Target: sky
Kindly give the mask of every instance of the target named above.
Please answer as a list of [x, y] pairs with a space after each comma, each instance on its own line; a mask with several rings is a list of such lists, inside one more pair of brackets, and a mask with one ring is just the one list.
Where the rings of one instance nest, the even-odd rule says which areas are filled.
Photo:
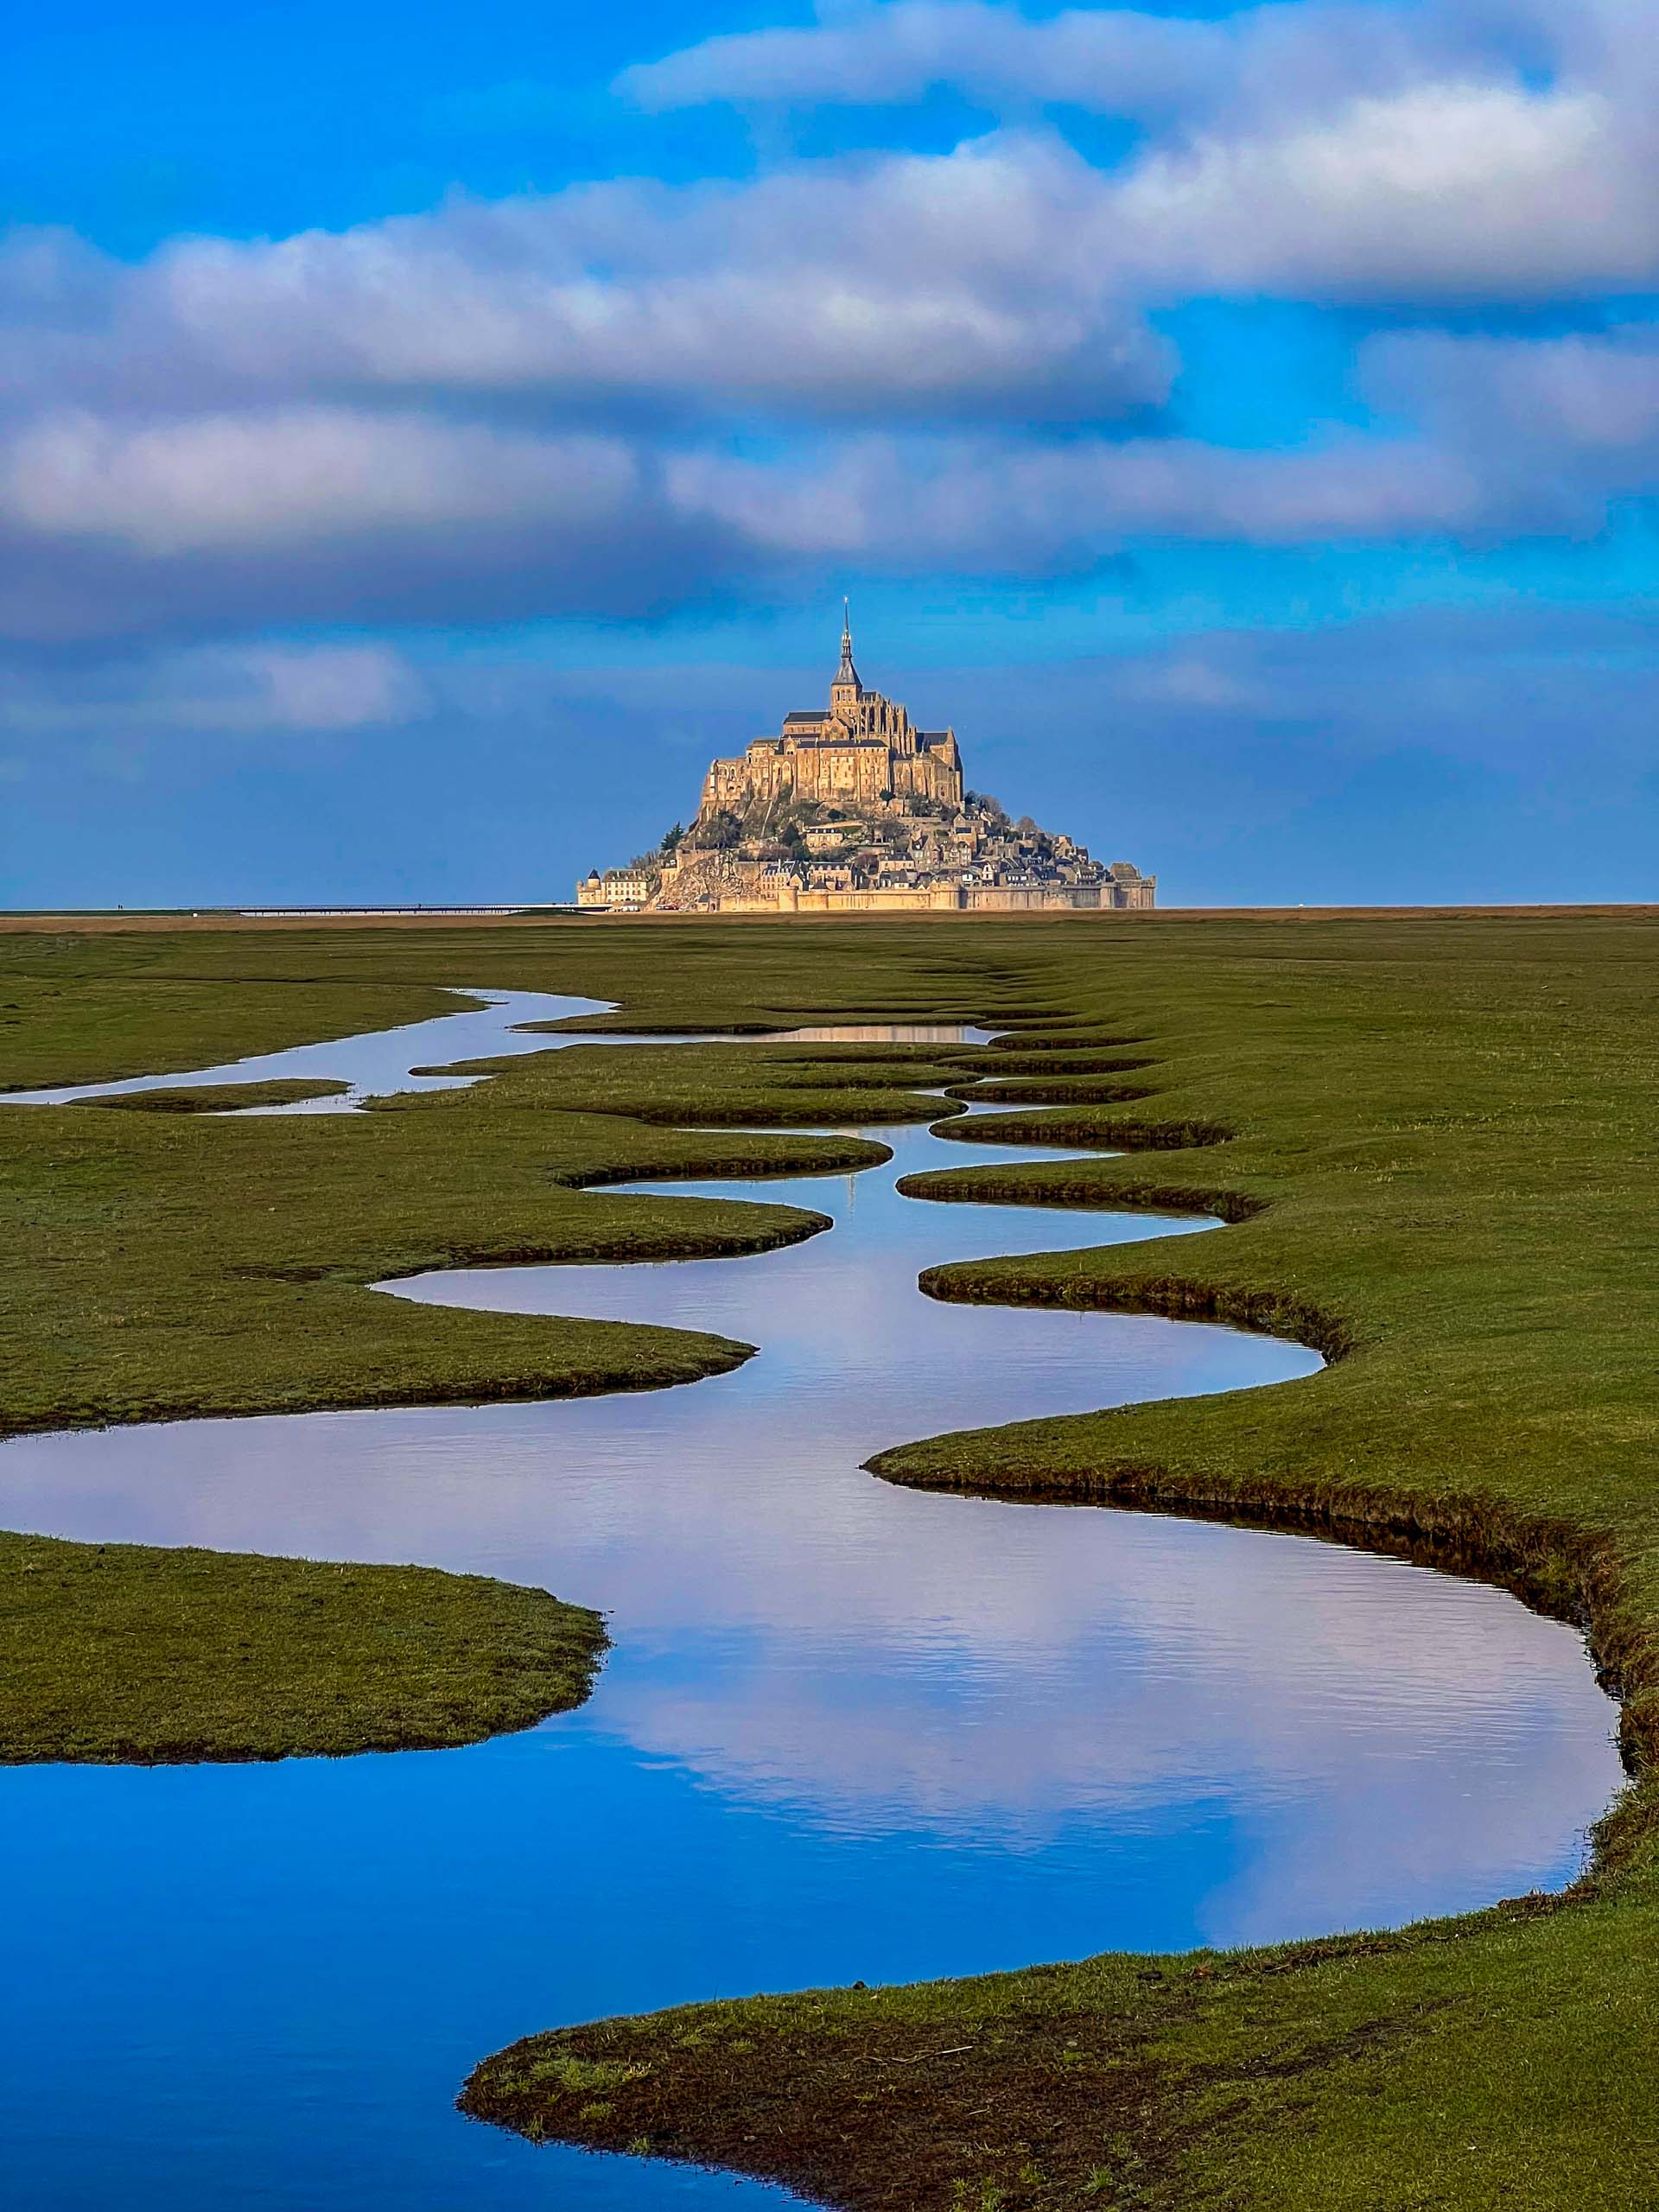
[[1638, 899], [1658, 896], [1655, 494], [1659, 494], [1659, 51], [1649, 0], [1286, 0], [1283, 5], [1063, 9], [976, 0], [616, 0], [607, 8], [423, 0], [67, 0], [10, 23], [0, 67], [0, 906], [555, 899], [691, 812], [704, 765], [825, 697], [848, 594], [863, 679], [960, 735], [972, 785], [1158, 876], [1164, 905]]

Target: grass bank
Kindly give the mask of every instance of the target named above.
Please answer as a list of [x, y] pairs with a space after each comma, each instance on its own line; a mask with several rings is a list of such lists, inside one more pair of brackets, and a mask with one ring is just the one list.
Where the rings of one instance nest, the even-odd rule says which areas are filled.
[[0, 1763], [160, 1764], [454, 1746], [531, 1724], [585, 1700], [607, 1639], [598, 1615], [536, 1590], [418, 1568], [365, 1567], [255, 1556], [0, 1535], [0, 1672], [8, 1690], [0, 1726]]
[[279, 1078], [261, 1082], [191, 1086], [184, 1085], [112, 1094], [78, 1102], [96, 1108], [154, 1113], [234, 1113], [253, 1109], [289, 1105], [345, 1095], [352, 1088], [346, 1082]]

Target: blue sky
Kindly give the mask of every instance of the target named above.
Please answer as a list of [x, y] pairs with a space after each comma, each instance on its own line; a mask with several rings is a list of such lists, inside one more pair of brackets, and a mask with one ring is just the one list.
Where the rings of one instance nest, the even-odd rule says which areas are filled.
[[865, 677], [959, 731], [976, 784], [1160, 874], [1166, 903], [1651, 898], [1655, 893], [1655, 494], [1659, 489], [1659, 72], [1648, 0], [1292, 0], [1271, 8], [1022, 9], [971, 0], [560, 7], [67, 3], [8, 34], [0, 136], [0, 905], [559, 897], [590, 863], [626, 857], [692, 807], [702, 764], [823, 693], [848, 592]]

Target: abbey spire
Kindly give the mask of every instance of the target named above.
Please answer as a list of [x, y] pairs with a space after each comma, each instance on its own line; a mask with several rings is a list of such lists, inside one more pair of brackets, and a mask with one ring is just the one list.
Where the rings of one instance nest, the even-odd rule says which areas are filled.
[[831, 709], [853, 705], [862, 696], [862, 687], [854, 662], [849, 614], [849, 602], [843, 599], [843, 628], [842, 635], [840, 663], [831, 690]]

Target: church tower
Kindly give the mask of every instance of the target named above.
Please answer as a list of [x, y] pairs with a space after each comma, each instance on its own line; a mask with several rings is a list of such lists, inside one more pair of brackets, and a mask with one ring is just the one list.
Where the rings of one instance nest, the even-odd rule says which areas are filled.
[[830, 690], [830, 713], [850, 721], [856, 718], [850, 710], [855, 709], [863, 695], [863, 690], [854, 663], [849, 602], [843, 600], [843, 631], [842, 635], [840, 664]]

